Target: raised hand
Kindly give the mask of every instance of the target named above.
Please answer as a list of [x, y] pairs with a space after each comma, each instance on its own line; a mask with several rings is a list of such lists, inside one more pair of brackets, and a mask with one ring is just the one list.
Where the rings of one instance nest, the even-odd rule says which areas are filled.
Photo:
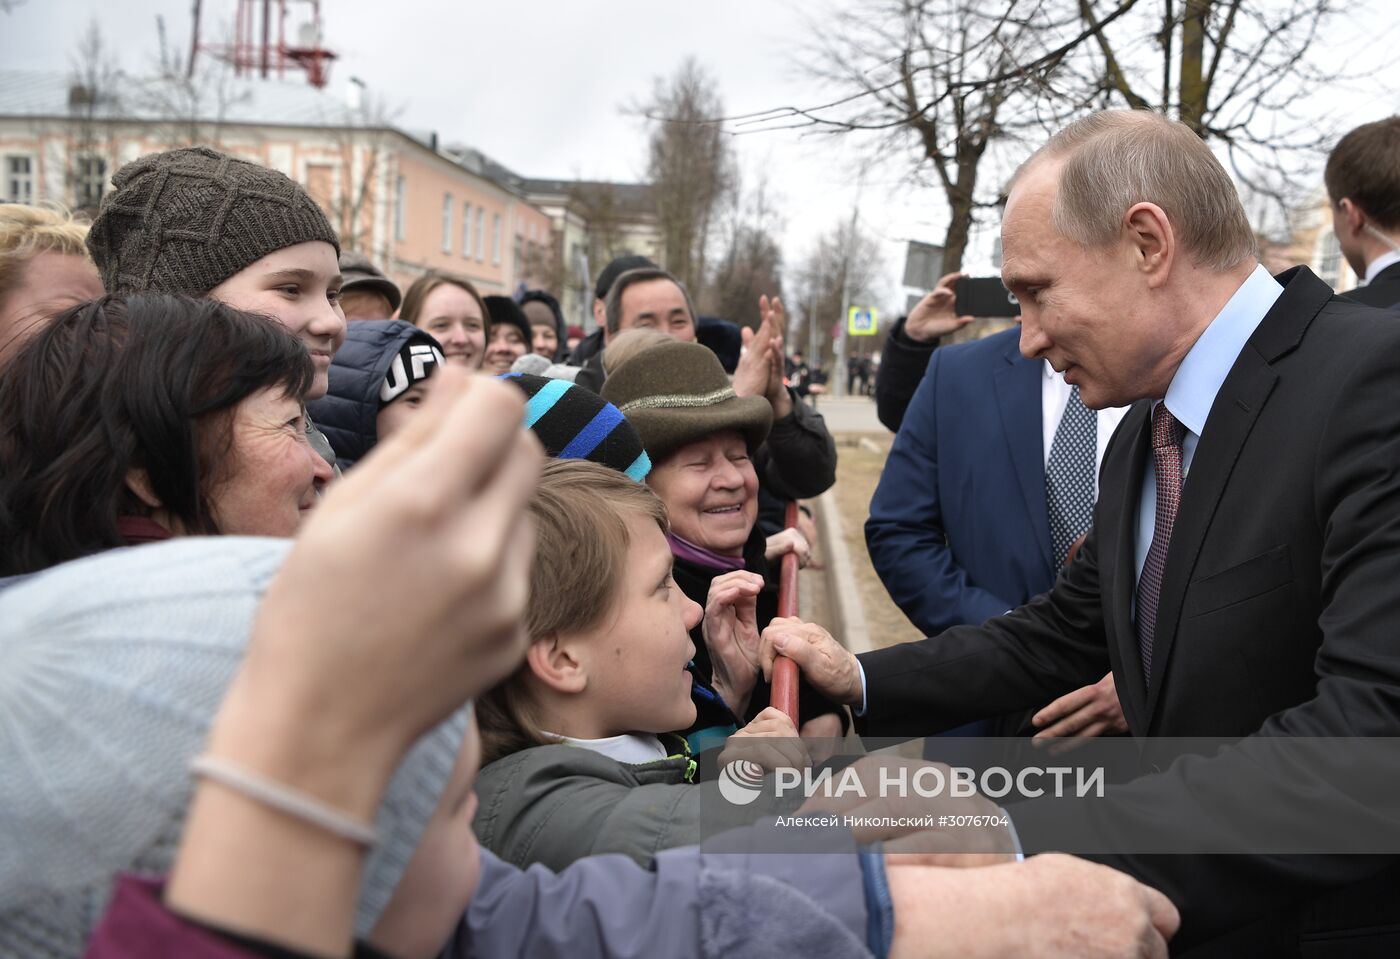
[[785, 370], [784, 337], [786, 318], [781, 300], [764, 295], [759, 298], [760, 323], [757, 330], [741, 329], [744, 351], [734, 374], [733, 387], [738, 396], [765, 396], [773, 408], [775, 421], [792, 413], [792, 400], [784, 382]]
[[741, 715], [745, 712], [758, 672], [761, 639], [756, 624], [756, 602], [764, 584], [763, 576], [738, 569], [718, 576], [711, 582], [706, 601], [702, 630], [711, 661], [714, 687], [734, 712]]
[[966, 275], [955, 271], [940, 278], [935, 288], [922, 298], [910, 312], [906, 320], [904, 330], [905, 335], [916, 342], [927, 343], [961, 328], [971, 322], [975, 317], [968, 315], [960, 316], [955, 313], [956, 298], [954, 288], [956, 281]]
[[[261, 603], [246, 657], [215, 718], [206, 752], [366, 823], [373, 822], [384, 789], [398, 763], [417, 737], [514, 669], [524, 653], [523, 616], [535, 537], [525, 507], [543, 458], [538, 443], [522, 426], [523, 396], [509, 386], [446, 367], [435, 375], [423, 411], [334, 486], [304, 528]], [[198, 782], [165, 901], [183, 914], [314, 954], [348, 954], [364, 850], [360, 846], [205, 779]]]

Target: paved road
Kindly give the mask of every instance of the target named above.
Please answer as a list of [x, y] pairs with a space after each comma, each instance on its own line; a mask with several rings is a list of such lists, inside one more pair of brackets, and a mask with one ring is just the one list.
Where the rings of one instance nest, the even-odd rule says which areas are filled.
[[874, 400], [868, 397], [855, 397], [839, 398], [824, 396], [819, 399], [817, 409], [824, 418], [828, 429], [832, 434], [851, 432], [887, 432], [877, 418]]

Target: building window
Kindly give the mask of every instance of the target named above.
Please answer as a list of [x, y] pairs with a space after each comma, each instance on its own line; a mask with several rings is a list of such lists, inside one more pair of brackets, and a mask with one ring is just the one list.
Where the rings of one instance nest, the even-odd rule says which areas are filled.
[[471, 216], [471, 205], [468, 203], [464, 203], [462, 213], [462, 245], [461, 254], [464, 259], [470, 258], [471, 254], [471, 233], [472, 229]]
[[476, 239], [475, 246], [476, 258], [478, 262], [484, 261], [485, 235], [485, 212], [483, 208], [478, 207], [476, 213]]
[[493, 215], [492, 234], [492, 259], [493, 265], [501, 265], [501, 251], [502, 245], [501, 228], [502, 224], [500, 214]]
[[455, 203], [451, 194], [444, 194], [442, 213], [442, 231], [441, 236], [443, 253], [451, 253], [453, 229], [453, 214]]
[[34, 185], [33, 158], [29, 156], [18, 156], [12, 155], [5, 157], [4, 170], [4, 178], [5, 198], [7, 202], [27, 204], [34, 203]]
[[1324, 228], [1318, 240], [1316, 254], [1316, 272], [1319, 278], [1336, 290], [1340, 280], [1341, 250], [1335, 234], [1332, 230]]
[[396, 177], [395, 190], [394, 233], [396, 241], [403, 241], [406, 237], [406, 180], [404, 176], [400, 175]]
[[107, 181], [107, 163], [105, 158], [89, 155], [78, 157], [76, 163], [76, 188], [75, 192], [76, 206], [80, 208], [97, 207], [101, 201]]

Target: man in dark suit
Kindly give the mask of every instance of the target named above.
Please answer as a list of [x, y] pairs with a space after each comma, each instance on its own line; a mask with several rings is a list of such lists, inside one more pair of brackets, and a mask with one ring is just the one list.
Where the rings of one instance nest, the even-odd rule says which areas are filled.
[[[852, 657], [817, 627], [788, 622], [765, 633], [765, 656], [790, 655], [817, 689], [858, 708], [858, 729], [866, 735], [924, 735], [965, 721], [989, 707], [1006, 712], [1040, 703], [1097, 678], [1111, 665], [1130, 730], [1142, 749], [1141, 778], [1115, 787], [1089, 812], [1053, 800], [1012, 805], [1010, 817], [1027, 851], [1057, 847], [1072, 826], [1095, 834], [1113, 851], [1115, 837], [1152, 831], [1183, 808], [1207, 806], [1232, 824], [1269, 819], [1281, 835], [1308, 831], [1319, 800], [1347, 833], [1395, 849], [1397, 789], [1347, 790], [1360, 737], [1400, 736], [1400, 405], [1400, 327], [1392, 315], [1340, 298], [1303, 267], [1273, 278], [1256, 263], [1253, 235], [1233, 185], [1213, 154], [1188, 128], [1143, 111], [1095, 113], [1058, 134], [1016, 174], [1003, 222], [1004, 280], [1023, 306], [1021, 352], [1049, 360], [1094, 408], [1136, 401], [1105, 453], [1092, 531], [1053, 589], [1012, 613], [925, 640]], [[1098, 856], [1166, 893], [1181, 909], [1183, 924], [1173, 949], [1200, 946], [1204, 955], [1400, 955], [1400, 888], [1392, 856], [1243, 854], [1152, 856], [1126, 849]], [[1149, 737], [1219, 736], [1236, 742], [1214, 755], [1167, 762]], [[1337, 743], [1308, 765], [1286, 765], [1296, 737], [1325, 737]], [[1399, 764], [1393, 750], [1370, 770], [1394, 785]]]
[[1400, 116], [1394, 116], [1353, 129], [1340, 140], [1328, 159], [1324, 179], [1333, 210], [1334, 231], [1341, 250], [1363, 285], [1347, 293], [1348, 298], [1380, 308], [1400, 308]]
[[[1076, 392], [1042, 360], [1021, 356], [1018, 327], [982, 339], [935, 350], [902, 423], [871, 502], [864, 533], [872, 564], [893, 600], [916, 627], [929, 637], [958, 624], [980, 624], [1051, 588], [1071, 545], [1089, 526], [1100, 458], [1125, 410], [1115, 407], [1095, 412], [1085, 409]], [[1111, 675], [1044, 710], [1042, 727], [1056, 720], [1053, 735], [1116, 733], [1126, 731]], [[1018, 735], [1028, 731], [1028, 716], [1019, 714], [962, 726], [963, 735]], [[944, 311], [952, 318], [951, 290]]]

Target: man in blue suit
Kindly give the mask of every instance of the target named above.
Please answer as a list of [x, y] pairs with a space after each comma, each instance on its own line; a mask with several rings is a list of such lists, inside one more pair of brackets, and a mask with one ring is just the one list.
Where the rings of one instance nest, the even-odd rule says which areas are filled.
[[[1085, 531], [1096, 488], [1098, 462], [1124, 410], [1088, 411], [1059, 376], [1044, 361], [1025, 359], [1019, 352], [1019, 326], [980, 340], [936, 349], [904, 417], [874, 497], [865, 530], [872, 563], [894, 601], [918, 629], [931, 636], [958, 624], [981, 624], [1050, 589], [1073, 541]], [[1035, 714], [991, 718], [958, 729], [964, 735], [1018, 735], [1034, 725], [1044, 735], [1092, 735], [1126, 731], [1111, 674], [1102, 681], [1066, 695]], [[1057, 485], [1053, 474], [1066, 463], [1066, 457], [1053, 453], [1058, 442], [1067, 450], [1077, 442], [1081, 456], [1078, 477]], [[1065, 486], [1085, 500], [1078, 511], [1068, 504], [1069, 517], [1052, 520], [1050, 503]], [[951, 287], [939, 307], [952, 315]]]

